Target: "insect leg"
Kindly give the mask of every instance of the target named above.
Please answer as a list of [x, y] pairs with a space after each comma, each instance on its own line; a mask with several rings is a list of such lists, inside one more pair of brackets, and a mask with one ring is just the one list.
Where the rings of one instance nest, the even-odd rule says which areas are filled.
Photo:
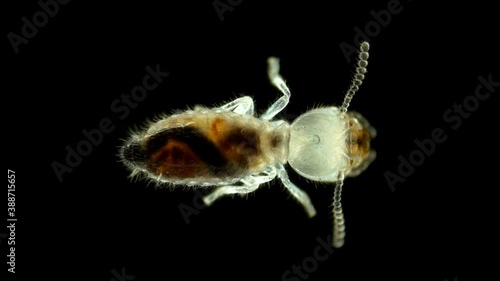
[[252, 185], [248, 185], [238, 186], [230, 185], [226, 186], [222, 186], [216, 189], [212, 192], [203, 198], [204, 203], [208, 206], [209, 206], [215, 201], [221, 197], [228, 194], [244, 194], [252, 192], [256, 190], [259, 186], [259, 184], [256, 184]]
[[204, 203], [208, 206], [212, 204], [216, 200], [225, 195], [230, 194], [246, 194], [254, 191], [258, 188], [260, 184], [270, 181], [276, 177], [276, 171], [272, 166], [266, 167], [263, 171], [257, 174], [247, 176], [247, 177], [237, 182], [242, 184], [240, 185], [234, 185], [222, 186], [218, 188], [203, 198]]
[[316, 215], [316, 211], [308, 195], [294, 184], [290, 181], [287, 173], [284, 167], [280, 162], [276, 165], [278, 172], [278, 176], [281, 180], [284, 185], [287, 189], [299, 202], [303, 206], [307, 213], [309, 217], [313, 217]]
[[271, 56], [268, 60], [268, 76], [271, 83], [281, 91], [283, 95], [262, 114], [260, 118], [264, 120], [269, 120], [273, 118], [276, 114], [283, 110], [284, 107], [288, 104], [290, 97], [290, 91], [282, 77], [279, 73], [280, 66], [279, 65], [279, 59]]
[[239, 98], [220, 107], [222, 109], [232, 111], [239, 114], [246, 115], [253, 115], [254, 113], [254, 103], [252, 98], [248, 96], [244, 96]]

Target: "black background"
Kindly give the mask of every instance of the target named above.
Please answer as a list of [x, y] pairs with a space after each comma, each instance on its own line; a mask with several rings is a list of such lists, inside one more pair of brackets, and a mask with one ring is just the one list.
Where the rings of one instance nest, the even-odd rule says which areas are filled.
[[[135, 276], [135, 280], [282, 280], [283, 273], [313, 254], [319, 236], [324, 239], [331, 233], [332, 185], [310, 183], [290, 171], [291, 180], [310, 194], [319, 215], [309, 220], [300, 206], [295, 203], [277, 180], [244, 198], [224, 198], [185, 221], [179, 210], [179, 204], [193, 206], [194, 191], [183, 187], [158, 189], [141, 181], [129, 182], [127, 170], [117, 161], [116, 150], [130, 129], [157, 115], [199, 104], [214, 106], [244, 94], [252, 96], [260, 113], [280, 95], [267, 81], [266, 58], [272, 55], [280, 57], [282, 72], [292, 92], [291, 102], [280, 117], [290, 119], [316, 105], [340, 104], [354, 68], [353, 63], [348, 63], [339, 46], [343, 42], [353, 45], [356, 26], [363, 30], [373, 18], [369, 11], [386, 9], [389, 1], [343, 2], [339, 3], [276, 1], [272, 4], [244, 1], [220, 19], [211, 1], [177, 1], [173, 4], [141, 1], [111, 4], [75, 0], [60, 6], [59, 12], [15, 53], [6, 35], [10, 32], [21, 34], [23, 15], [30, 19], [41, 8], [34, 0], [3, 9], [5, 69], [3, 83], [6, 165], [17, 173], [16, 275], [8, 274], [11, 279], [28, 280], [28, 275], [55, 280], [113, 280], [113, 270]], [[379, 157], [360, 177], [345, 180], [343, 202], [347, 225], [346, 246], [335, 251], [308, 276], [308, 280], [438, 280], [478, 280], [488, 265], [476, 269], [469, 263], [482, 257], [476, 249], [488, 251], [490, 245], [478, 246], [492, 222], [486, 218], [493, 210], [486, 194], [494, 187], [487, 179], [493, 172], [496, 150], [493, 93], [455, 130], [442, 117], [446, 111], [475, 93], [479, 75], [498, 80], [498, 32], [493, 26], [494, 8], [477, 3], [439, 5], [414, 1], [401, 1], [402, 10], [372, 38], [367, 78], [349, 108], [361, 112], [379, 132], [372, 144]], [[103, 118], [111, 118], [115, 127], [88, 156], [59, 182], [51, 166], [54, 161], [64, 163], [67, 145], [74, 148], [84, 137], [80, 131], [95, 129]], [[388, 171], [398, 174], [399, 154], [405, 158], [417, 148], [413, 140], [430, 138], [433, 129], [442, 127], [448, 138], [402, 183], [398, 183], [392, 191], [383, 175]], [[111, 102], [141, 83], [148, 66], [157, 66], [171, 74], [121, 121], [110, 108]], [[7, 253], [7, 242], [1, 239], [2, 261]]]

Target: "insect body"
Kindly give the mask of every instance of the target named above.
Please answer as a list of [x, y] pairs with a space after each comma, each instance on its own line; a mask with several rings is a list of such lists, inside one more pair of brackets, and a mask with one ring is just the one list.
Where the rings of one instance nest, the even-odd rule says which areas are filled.
[[290, 181], [284, 165], [288, 163], [301, 176], [314, 181], [336, 183], [333, 202], [334, 226], [333, 246], [340, 247], [344, 244], [345, 228], [341, 202], [341, 192], [345, 176], [355, 176], [362, 172], [375, 158], [375, 152], [370, 149], [370, 140], [375, 137], [375, 131], [359, 113], [346, 111], [350, 101], [364, 78], [367, 64], [369, 44], [365, 42], [361, 44], [358, 63], [352, 83], [340, 107], [329, 106], [313, 109], [301, 115], [290, 124], [283, 120], [273, 120], [274, 116], [286, 106], [290, 98], [290, 92], [279, 72], [279, 61], [275, 58], [270, 58], [268, 73], [271, 83], [281, 91], [282, 95], [271, 107], [258, 118], [254, 116], [254, 102], [249, 96], [239, 98], [220, 107], [212, 108], [199, 107], [162, 118], [156, 122], [151, 124], [143, 131], [133, 134], [120, 150], [121, 159], [132, 170], [132, 176], [140, 174], [151, 180], [162, 183], [191, 186], [211, 186], [218, 187], [204, 198], [205, 204], [209, 205], [222, 196], [229, 194], [246, 194], [255, 190], [263, 183], [279, 178], [287, 189], [303, 206], [310, 217], [315, 215], [316, 211], [307, 194]]

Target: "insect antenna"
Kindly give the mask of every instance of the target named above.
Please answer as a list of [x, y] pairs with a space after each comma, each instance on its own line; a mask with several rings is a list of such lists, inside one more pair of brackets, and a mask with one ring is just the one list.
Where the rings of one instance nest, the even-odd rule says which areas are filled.
[[345, 233], [345, 221], [341, 201], [341, 197], [344, 178], [344, 172], [340, 170], [338, 179], [339, 178], [337, 182], [334, 190], [333, 207], [333, 234], [332, 243], [334, 247], [338, 248], [342, 247], [344, 243]]
[[368, 59], [369, 55], [368, 53], [369, 49], [369, 43], [365, 41], [360, 44], [360, 49], [359, 51], [356, 72], [353, 77], [350, 85], [340, 109], [341, 113], [346, 113], [349, 106], [350, 102], [354, 95], [359, 89], [360, 84], [361, 85], [367, 71]]

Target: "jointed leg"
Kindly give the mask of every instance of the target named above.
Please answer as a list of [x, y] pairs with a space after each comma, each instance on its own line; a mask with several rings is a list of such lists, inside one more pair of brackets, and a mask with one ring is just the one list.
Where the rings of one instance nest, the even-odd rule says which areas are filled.
[[247, 96], [245, 96], [239, 98], [220, 107], [222, 109], [232, 111], [239, 114], [248, 115], [253, 115], [254, 113], [254, 103], [252, 98]]
[[248, 185], [238, 186], [231, 185], [229, 186], [223, 186], [218, 188], [203, 198], [204, 203], [208, 206], [209, 206], [215, 201], [221, 197], [228, 194], [244, 194], [252, 192], [256, 190], [259, 186], [259, 184], [253, 184], [255, 185], [246, 186]]
[[230, 194], [246, 194], [254, 191], [258, 188], [260, 184], [271, 181], [276, 175], [276, 170], [272, 167], [268, 167], [260, 173], [255, 175], [251, 175], [245, 178], [240, 181], [242, 185], [234, 185], [222, 186], [218, 188], [203, 198], [204, 203], [208, 206], [212, 204], [216, 200], [225, 195]]
[[290, 97], [290, 90], [286, 85], [282, 77], [279, 73], [280, 66], [279, 65], [279, 59], [271, 56], [268, 60], [268, 75], [271, 83], [281, 91], [283, 95], [273, 104], [269, 107], [265, 113], [259, 117], [264, 120], [269, 120], [273, 118], [276, 114], [283, 110], [284, 107], [288, 104]]
[[287, 189], [299, 202], [303, 206], [307, 213], [309, 217], [313, 217], [316, 215], [316, 211], [308, 195], [294, 184], [290, 181], [287, 172], [282, 164], [277, 164], [278, 176], [281, 180], [284, 185]]

